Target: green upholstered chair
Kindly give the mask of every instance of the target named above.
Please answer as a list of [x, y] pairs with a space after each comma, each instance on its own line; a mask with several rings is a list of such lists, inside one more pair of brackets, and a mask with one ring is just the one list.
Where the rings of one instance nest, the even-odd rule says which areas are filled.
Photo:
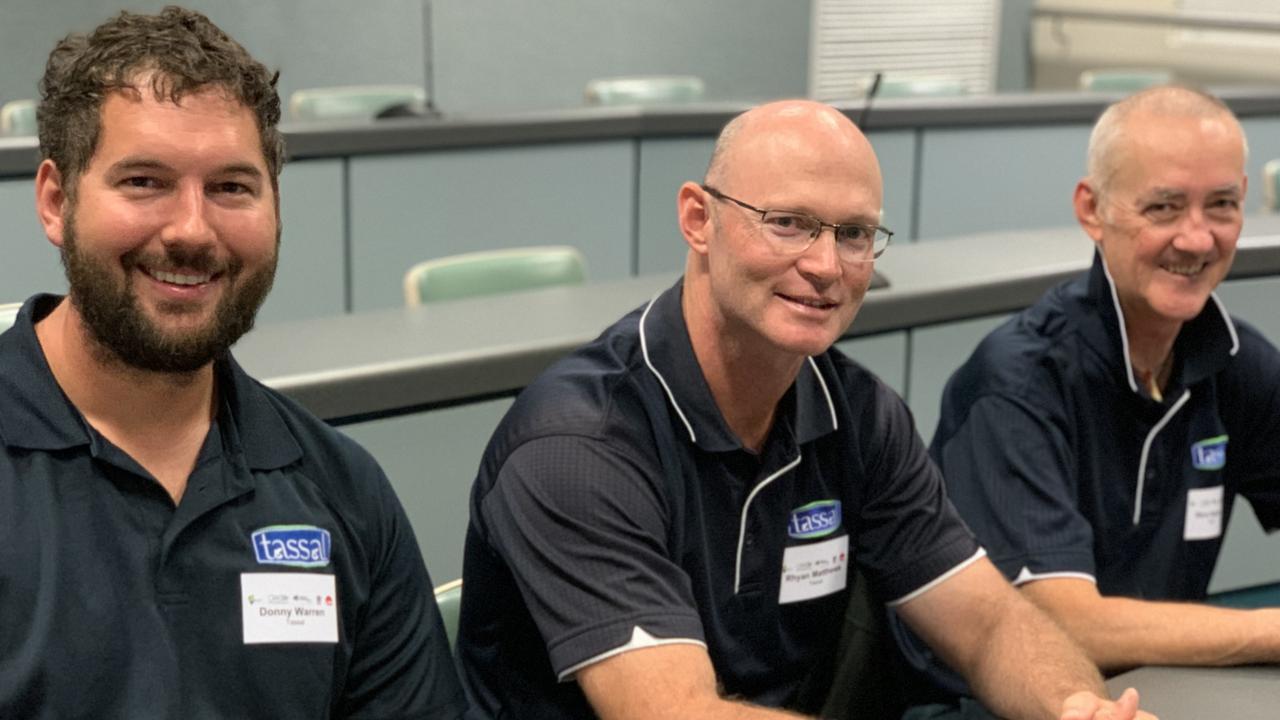
[[474, 252], [425, 261], [414, 266], [404, 276], [404, 290], [406, 305], [413, 306], [436, 301], [503, 293], [551, 286], [583, 284], [586, 279], [586, 263], [582, 253], [572, 246], [541, 246]]
[[950, 78], [900, 78], [886, 77], [881, 83], [877, 91], [877, 96], [883, 98], [922, 97], [953, 97], [967, 94], [968, 88], [963, 82]]
[[0, 304], [0, 333], [11, 327], [15, 320], [22, 303], [13, 303], [11, 304]]
[[461, 578], [440, 585], [434, 589], [435, 600], [444, 623], [445, 628], [450, 647], [455, 645], [460, 614], [460, 607], [462, 592], [462, 580]]
[[695, 76], [627, 76], [595, 79], [587, 84], [584, 95], [588, 105], [674, 104], [702, 100], [705, 90], [703, 81]]
[[1280, 159], [1272, 159], [1264, 164], [1262, 173], [1263, 177], [1263, 198], [1264, 208], [1271, 211], [1280, 211]]
[[0, 106], [0, 136], [36, 136], [37, 130], [36, 101], [31, 99], [9, 101]]
[[372, 119], [380, 112], [394, 106], [407, 105], [424, 108], [427, 97], [423, 88], [411, 85], [360, 85], [301, 89], [292, 93], [289, 100], [290, 118], [297, 120], [323, 120]]
[[1172, 81], [1173, 77], [1169, 71], [1157, 69], [1124, 69], [1117, 68], [1089, 70], [1082, 72], [1079, 79], [1079, 86], [1081, 90], [1108, 92], [1135, 92], [1154, 85], [1166, 84]]

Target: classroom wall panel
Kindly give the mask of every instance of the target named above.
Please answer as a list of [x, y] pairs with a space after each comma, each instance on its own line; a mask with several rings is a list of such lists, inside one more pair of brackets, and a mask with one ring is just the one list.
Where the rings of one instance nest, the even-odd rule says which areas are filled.
[[3, 238], [0, 242], [0, 304], [21, 301], [38, 292], [65, 293], [66, 283], [57, 249], [47, 239], [35, 213], [34, 179], [0, 180], [0, 218], [4, 219]]
[[1070, 225], [1075, 223], [1071, 200], [1075, 185], [1084, 174], [1090, 124], [1061, 124], [1040, 126], [924, 129], [919, 187], [919, 222], [916, 236], [927, 239], [984, 232]]
[[403, 305], [402, 277], [413, 264], [425, 260], [469, 251], [550, 244], [576, 245], [587, 256], [589, 281], [620, 278], [630, 275], [634, 192], [632, 144], [625, 140], [465, 149], [410, 154], [354, 157], [350, 162], [351, 266], [353, 309], [358, 311]]
[[282, 235], [276, 281], [268, 298], [259, 314], [259, 322], [284, 321], [341, 314], [345, 309], [345, 269], [343, 193], [343, 159], [292, 161], [283, 168], [280, 179]]

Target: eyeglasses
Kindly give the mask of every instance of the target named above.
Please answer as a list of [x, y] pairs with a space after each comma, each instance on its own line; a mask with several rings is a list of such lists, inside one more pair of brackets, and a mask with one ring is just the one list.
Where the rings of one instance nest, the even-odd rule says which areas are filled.
[[869, 262], [880, 256], [888, 246], [893, 232], [882, 226], [851, 223], [838, 224], [825, 222], [811, 215], [790, 211], [762, 209], [727, 195], [704, 183], [701, 188], [716, 199], [733, 203], [749, 211], [760, 214], [763, 235], [779, 253], [790, 255], [797, 255], [806, 251], [819, 236], [825, 226], [832, 228], [839, 258], [845, 262]]

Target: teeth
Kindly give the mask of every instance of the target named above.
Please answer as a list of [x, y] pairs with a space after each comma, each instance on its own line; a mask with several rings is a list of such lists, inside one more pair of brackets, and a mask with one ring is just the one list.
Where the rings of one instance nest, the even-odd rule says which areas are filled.
[[793, 298], [793, 301], [806, 306], [818, 308], [823, 308], [829, 306], [829, 303], [818, 300], [810, 300], [799, 298]]
[[1196, 274], [1205, 267], [1203, 263], [1191, 265], [1166, 265], [1162, 267], [1168, 272], [1185, 276], [1191, 276]]
[[163, 282], [179, 285], [188, 285], [186, 286], [201, 284], [210, 281], [212, 276], [207, 274], [203, 275], [188, 275], [158, 271], [154, 271], [149, 273], [155, 278]]

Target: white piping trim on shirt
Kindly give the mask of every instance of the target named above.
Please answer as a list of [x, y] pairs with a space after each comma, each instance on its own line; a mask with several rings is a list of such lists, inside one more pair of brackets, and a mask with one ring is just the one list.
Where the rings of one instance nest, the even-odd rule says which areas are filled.
[[557, 675], [558, 682], [567, 682], [581, 669], [617, 655], [634, 650], [667, 645], [686, 644], [696, 645], [707, 649], [705, 642], [691, 638], [655, 638], [637, 625], [633, 629], [632, 637], [624, 644], [571, 666]]
[[838, 429], [838, 421], [836, 411], [827, 385], [816, 363], [812, 357], [807, 357], [808, 361], [817, 377], [829, 407], [832, 422], [833, 426], [833, 430]]
[[1068, 571], [1060, 571], [1041, 573], [1034, 573], [1030, 571], [1028, 567], [1024, 566], [1017, 576], [1011, 580], [1011, 585], [1018, 586], [1031, 582], [1048, 579], [1072, 578], [1085, 580], [1096, 585], [1096, 578], [1088, 573]]
[[1123, 355], [1126, 372], [1126, 379], [1133, 392], [1138, 393], [1139, 389], [1136, 383], [1130, 357], [1130, 351], [1123, 311], [1121, 307], [1115, 285], [1104, 258], [1102, 258], [1102, 267], [1109, 286], [1110, 292], [1118, 319], [1118, 329], [1121, 336]]
[[895, 607], [910, 601], [923, 594], [950, 578], [986, 555], [985, 549], [980, 547], [976, 553], [958, 564], [931, 581], [911, 592], [897, 599], [886, 603], [886, 607]]
[[1210, 295], [1221, 315], [1230, 335], [1232, 342], [1232, 346], [1229, 354], [1234, 357], [1237, 353], [1239, 349], [1239, 338], [1234, 324], [1221, 300], [1214, 292]]
[[645, 331], [645, 320], [657, 297], [656, 295], [646, 307], [639, 321], [639, 333], [642, 352], [645, 363], [657, 378], [665, 391], [672, 405], [688, 431], [691, 442], [696, 442], [696, 436], [692, 427], [676, 399], [665, 379], [652, 363], [649, 356]]
[[1135, 496], [1135, 507], [1133, 517], [1133, 525], [1138, 525], [1141, 511], [1145, 477], [1145, 471], [1151, 444], [1158, 433], [1190, 398], [1190, 390], [1186, 389], [1181, 396], [1147, 435], [1142, 447], [1138, 469], [1137, 482]]
[[743, 507], [740, 520], [740, 532], [738, 541], [735, 567], [734, 592], [735, 596], [739, 591], [741, 576], [741, 564], [749, 509], [753, 500], [759, 492], [781, 475], [797, 466], [801, 462], [802, 454], [798, 453], [795, 459], [772, 474], [756, 485], [748, 496]]

